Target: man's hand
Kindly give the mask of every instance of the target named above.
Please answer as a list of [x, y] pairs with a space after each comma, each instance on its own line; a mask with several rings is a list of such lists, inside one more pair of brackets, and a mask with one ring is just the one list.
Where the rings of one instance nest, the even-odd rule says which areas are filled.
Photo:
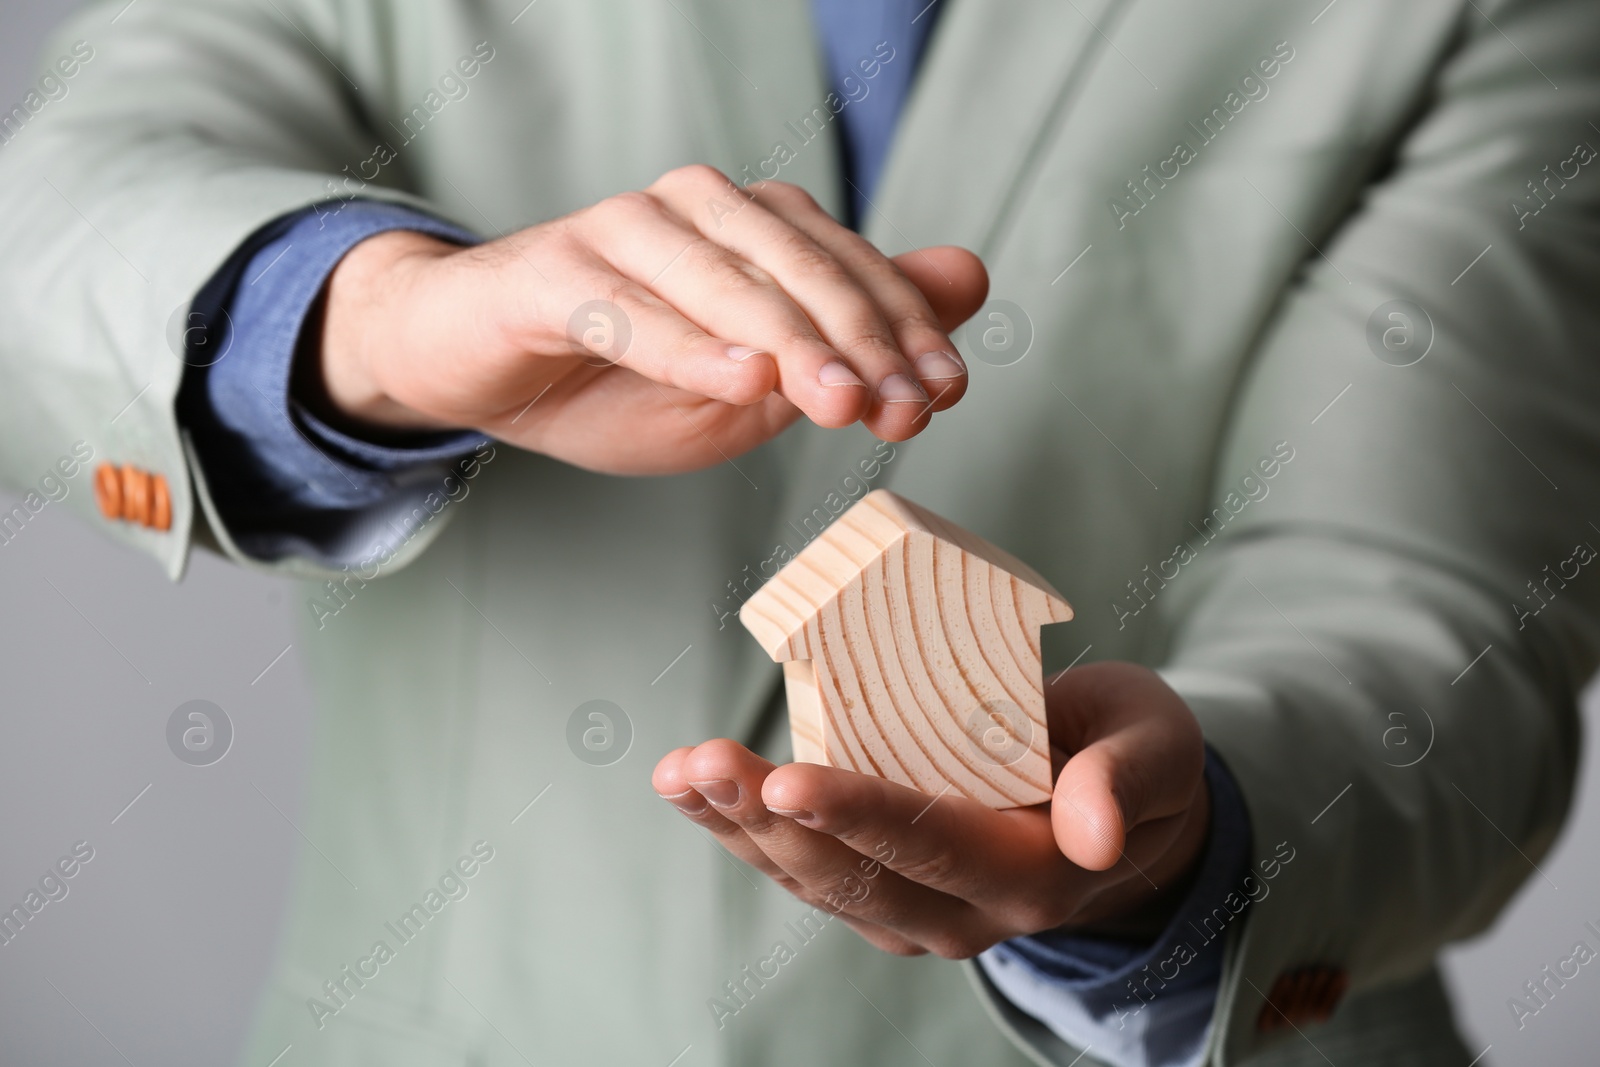
[[869, 776], [800, 762], [777, 768], [730, 740], [717, 740], [671, 752], [655, 767], [653, 787], [738, 856], [808, 903], [837, 913], [872, 945], [897, 954], [968, 958], [1008, 938], [1065, 926], [1135, 937], [1154, 937], [1180, 901], [1205, 846], [1210, 819], [1201, 730], [1186, 704], [1154, 673], [1129, 663], [1105, 663], [1074, 668], [1046, 686], [1052, 744], [1064, 762], [1049, 806], [995, 811], [960, 796], [934, 797]]
[[585, 468], [627, 474], [680, 472], [711, 465], [763, 443], [803, 414], [824, 427], [842, 427], [861, 420], [883, 440], [908, 439], [963, 395], [967, 375], [947, 332], [975, 312], [987, 293], [987, 276], [975, 255], [943, 246], [888, 259], [860, 236], [837, 223], [797, 186], [770, 181], [742, 190], [710, 167], [687, 167], [665, 175], [646, 190], [615, 196], [583, 210], [468, 250], [407, 230], [362, 241], [335, 269], [328, 284], [318, 363], [310, 366], [313, 400], [335, 418], [379, 431], [468, 427]]

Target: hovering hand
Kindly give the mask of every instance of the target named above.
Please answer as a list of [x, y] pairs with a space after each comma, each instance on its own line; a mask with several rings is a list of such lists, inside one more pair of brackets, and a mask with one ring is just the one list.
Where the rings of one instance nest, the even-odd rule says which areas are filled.
[[773, 437], [802, 415], [827, 428], [861, 422], [886, 441], [908, 439], [964, 394], [967, 374], [948, 333], [973, 313], [987, 294], [987, 275], [975, 255], [949, 246], [889, 258], [831, 217], [797, 186], [767, 181], [742, 190], [712, 168], [695, 165], [670, 172], [648, 187], [467, 250], [414, 231], [382, 233], [355, 246], [330, 276], [319, 346], [309, 374], [313, 404], [371, 431], [471, 428], [582, 467], [623, 475], [681, 472], [723, 462]]

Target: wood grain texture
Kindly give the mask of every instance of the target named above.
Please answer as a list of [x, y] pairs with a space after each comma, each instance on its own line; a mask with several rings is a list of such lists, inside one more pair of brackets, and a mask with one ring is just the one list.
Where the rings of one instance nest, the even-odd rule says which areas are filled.
[[875, 775], [936, 795], [952, 790], [995, 808], [1037, 804], [1049, 799], [1051, 783], [1048, 734], [1044, 711], [1040, 626], [1072, 618], [1071, 607], [1041, 576], [1017, 559], [969, 532], [885, 490], [874, 491], [852, 506], [743, 605], [740, 619], [774, 660], [783, 662], [795, 758]]

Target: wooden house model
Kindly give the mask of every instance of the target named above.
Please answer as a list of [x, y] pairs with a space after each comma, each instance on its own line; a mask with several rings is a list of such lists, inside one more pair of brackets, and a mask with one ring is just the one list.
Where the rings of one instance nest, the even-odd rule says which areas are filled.
[[953, 791], [995, 808], [1035, 805], [1050, 799], [1052, 784], [1048, 729], [1044, 709], [1040, 627], [1072, 618], [1072, 608], [1037, 572], [999, 548], [886, 490], [875, 490], [859, 500], [743, 604], [739, 619], [774, 660], [783, 664], [795, 759], [876, 775], [937, 796]]

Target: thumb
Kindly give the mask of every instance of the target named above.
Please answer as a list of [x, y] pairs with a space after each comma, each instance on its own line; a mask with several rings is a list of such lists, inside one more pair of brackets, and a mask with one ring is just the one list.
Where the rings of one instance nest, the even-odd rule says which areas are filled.
[[955, 246], [934, 246], [894, 257], [893, 262], [921, 291], [945, 330], [952, 331], [972, 316], [982, 305], [988, 293], [988, 275], [981, 260], [971, 252]]
[[1132, 798], [1123, 799], [1133, 782], [1119, 787], [1119, 777], [1126, 777], [1124, 765], [1108, 742], [1097, 742], [1069, 759], [1057, 781], [1053, 792], [1051, 814], [1055, 839], [1063, 855], [1078, 866], [1097, 871], [1109, 869], [1120, 860], [1125, 850], [1128, 828], [1137, 822], [1138, 791], [1135, 786]]
[[1192, 804], [1204, 777], [1204, 740], [1198, 723], [1184, 701], [1150, 670], [1127, 663], [1104, 663], [1075, 668], [1047, 687], [1052, 739], [1071, 754], [1055, 784], [1050, 812], [1057, 846], [1070, 861], [1089, 870], [1105, 870], [1117, 864], [1126, 850], [1128, 835], [1138, 826], [1182, 812]]

